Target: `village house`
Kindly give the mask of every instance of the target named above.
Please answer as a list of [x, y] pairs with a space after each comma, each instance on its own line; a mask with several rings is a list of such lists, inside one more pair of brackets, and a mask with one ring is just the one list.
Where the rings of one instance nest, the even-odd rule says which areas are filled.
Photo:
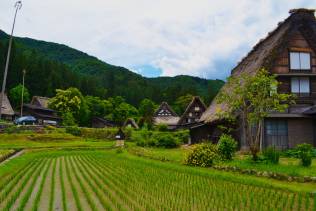
[[[273, 31], [269, 33], [267, 37], [259, 42], [248, 54], [232, 71], [232, 76], [236, 76], [243, 72], [253, 74], [262, 68], [266, 69], [277, 76], [277, 80], [281, 83], [277, 90], [281, 93], [294, 93], [297, 97], [296, 104], [289, 107], [285, 113], [272, 113], [265, 120], [260, 144], [262, 148], [273, 145], [280, 149], [292, 148], [301, 143], [308, 143], [316, 146], [316, 44], [316, 22], [314, 10], [304, 9], [295, 9], [290, 11], [290, 16], [284, 21], [279, 23], [277, 28]], [[198, 125], [192, 127], [190, 131], [192, 143], [200, 142], [202, 139], [215, 141], [220, 134], [217, 126], [223, 122], [216, 114], [218, 108], [224, 109], [225, 106], [218, 104], [214, 99], [210, 106], [202, 116]], [[237, 124], [236, 137], [239, 140], [240, 148], [248, 148], [240, 129], [240, 124]]]
[[92, 120], [91, 124], [92, 128], [99, 128], [114, 127], [117, 125], [112, 121], [99, 117], [93, 117]]
[[123, 127], [124, 128], [130, 128], [139, 129], [139, 127], [135, 120], [133, 118], [129, 118], [124, 122]]
[[15, 115], [15, 113], [6, 94], [4, 94], [4, 96], [1, 109], [1, 117], [2, 119], [12, 121]]
[[179, 117], [168, 104], [167, 102], [162, 102], [162, 103], [159, 107], [155, 112], [153, 116], [153, 121], [154, 125], [158, 125], [163, 124], [168, 126], [168, 129], [176, 129], [178, 125]]
[[61, 122], [61, 118], [58, 116], [56, 111], [52, 109], [48, 108], [48, 106], [49, 98], [45, 97], [37, 96], [33, 96], [32, 101], [28, 104], [24, 104], [23, 107], [23, 116], [30, 115], [37, 119], [38, 124], [58, 124]]
[[207, 107], [206, 106], [200, 97], [196, 96], [192, 98], [192, 100], [189, 104], [184, 112], [180, 118], [178, 122], [178, 127], [184, 128], [188, 128], [194, 124], [199, 121], [200, 118], [205, 111]]

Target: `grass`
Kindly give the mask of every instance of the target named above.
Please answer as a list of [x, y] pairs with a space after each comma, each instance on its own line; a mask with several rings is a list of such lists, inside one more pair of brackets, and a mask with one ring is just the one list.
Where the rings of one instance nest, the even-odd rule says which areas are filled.
[[62, 147], [66, 148], [66, 147], [70, 148], [75, 147], [112, 147], [115, 142], [109, 140], [91, 139], [87, 139], [79, 137], [74, 136], [66, 133], [59, 133], [39, 134], [29, 133], [25, 134], [0, 134], [0, 154], [2, 150], [14, 149], [27, 148], [51, 148]]
[[[238, 167], [244, 169], [254, 169], [260, 171], [266, 171], [278, 173], [286, 174], [290, 176], [316, 176], [316, 159], [313, 159], [311, 167], [304, 167], [300, 165], [300, 160], [296, 158], [291, 158], [281, 157], [279, 164], [274, 164], [262, 162], [252, 162], [250, 155], [236, 155], [232, 161], [222, 163], [219, 165], [232, 166]], [[185, 155], [189, 148], [184, 148], [184, 147], [172, 149], [154, 148], [146, 148], [134, 146], [128, 151], [132, 154], [135, 154], [144, 157], [156, 160], [168, 161], [176, 163], [183, 163], [183, 158], [184, 160]]]
[[316, 159], [313, 159], [312, 165], [309, 167], [304, 167], [300, 165], [300, 160], [296, 158], [291, 158], [281, 157], [280, 160], [279, 164], [275, 164], [260, 162], [253, 162], [250, 157], [251, 156], [245, 155], [239, 155], [234, 158], [234, 160], [226, 163], [224, 164], [226, 165], [238, 167], [245, 169], [253, 169], [261, 171], [268, 171], [286, 174], [292, 176], [316, 176]]
[[[24, 208], [31, 207], [35, 211], [39, 204], [46, 204], [50, 207], [57, 206], [61, 208], [66, 206], [68, 210], [97, 210], [101, 209], [112, 210], [215, 210], [312, 210], [316, 207], [315, 199], [310, 193], [316, 189], [316, 184], [302, 184], [283, 182], [250, 176], [218, 171], [210, 169], [190, 167], [184, 166], [175, 162], [162, 162], [135, 156], [125, 152], [117, 154], [115, 150], [85, 150], [81, 149], [75, 150], [32, 150], [0, 166], [0, 209]], [[61, 197], [56, 197], [52, 191], [43, 193], [44, 185], [61, 189]], [[45, 182], [49, 171], [56, 179], [51, 179], [49, 183]], [[174, 150], [173, 158], [177, 161], [179, 151]], [[161, 154], [159, 149], [153, 149], [153, 153]], [[56, 163], [58, 163], [59, 172], [57, 173]], [[32, 193], [34, 197], [30, 197]]]

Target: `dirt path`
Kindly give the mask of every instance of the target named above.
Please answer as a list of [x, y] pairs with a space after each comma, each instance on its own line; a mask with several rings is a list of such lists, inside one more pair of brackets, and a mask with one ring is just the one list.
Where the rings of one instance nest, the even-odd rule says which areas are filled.
[[13, 159], [22, 155], [25, 151], [26, 150], [22, 150], [18, 152], [13, 154], [10, 156], [5, 160], [1, 162], [0, 161], [0, 166], [4, 165], [4, 164]]

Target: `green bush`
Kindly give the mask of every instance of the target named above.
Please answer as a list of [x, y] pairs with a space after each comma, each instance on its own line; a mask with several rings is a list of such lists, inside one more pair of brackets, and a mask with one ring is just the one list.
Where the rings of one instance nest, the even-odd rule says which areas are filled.
[[114, 140], [115, 138], [116, 133], [118, 132], [118, 128], [81, 128], [81, 136], [85, 138], [102, 139], [110, 140]]
[[73, 134], [71, 135], [77, 136], [81, 136], [81, 129], [79, 127], [73, 126], [71, 127], [66, 127], [66, 133]]
[[274, 164], [278, 164], [279, 162], [280, 155], [280, 151], [278, 150], [274, 147], [269, 147], [264, 150], [263, 151], [263, 156], [265, 160]]
[[168, 125], [164, 124], [159, 124], [155, 126], [155, 129], [159, 131], [164, 132], [168, 131]]
[[152, 131], [145, 129], [143, 129], [139, 131], [134, 131], [132, 132], [130, 140], [133, 142], [135, 142], [137, 146], [146, 147], [156, 147], [173, 148], [178, 146], [182, 143], [182, 139], [186, 137], [186, 133], [184, 132], [166, 132]]
[[217, 145], [206, 143], [201, 143], [203, 144], [198, 144], [193, 146], [192, 150], [186, 155], [185, 160], [185, 164], [188, 165], [198, 166], [205, 167], [209, 167], [215, 164], [220, 158], [218, 149]]
[[173, 135], [178, 138], [181, 144], [188, 143], [190, 137], [189, 130], [178, 130], [180, 131], [173, 132]]
[[237, 148], [237, 143], [232, 136], [226, 134], [222, 134], [220, 138], [218, 144], [218, 150], [223, 160], [232, 160], [234, 154]]
[[170, 148], [174, 148], [180, 145], [180, 143], [177, 137], [172, 135], [173, 134], [167, 133], [164, 134], [162, 133], [158, 134], [156, 134], [154, 139], [156, 140], [156, 146], [159, 147]]
[[297, 150], [299, 158], [301, 159], [301, 163], [303, 167], [304, 166], [307, 167], [311, 165], [312, 161], [312, 155], [313, 149], [312, 145], [304, 143], [305, 144], [301, 144], [297, 145], [295, 149]]

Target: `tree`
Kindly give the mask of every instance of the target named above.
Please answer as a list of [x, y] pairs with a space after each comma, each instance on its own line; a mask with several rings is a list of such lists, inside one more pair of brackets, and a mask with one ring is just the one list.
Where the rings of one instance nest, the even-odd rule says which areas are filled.
[[65, 114], [68, 113], [72, 114], [76, 121], [80, 125], [88, 125], [89, 110], [84, 98], [81, 93], [77, 88], [68, 88], [67, 90], [63, 90], [59, 89], [56, 90], [56, 96], [50, 99], [49, 103], [49, 107], [61, 113], [61, 116], [67, 115]]
[[173, 107], [178, 114], [181, 115], [183, 114], [186, 108], [191, 101], [192, 101], [193, 95], [189, 94], [183, 96], [181, 96], [177, 98], [174, 104], [174, 107]]
[[144, 123], [151, 127], [152, 123], [152, 119], [156, 108], [157, 107], [154, 102], [149, 99], [145, 98], [147, 99], [142, 100], [139, 106], [139, 113], [142, 118], [142, 122], [144, 125]]
[[108, 101], [110, 102], [111, 106], [111, 112], [105, 117], [117, 123], [118, 124], [122, 125], [123, 123], [126, 119], [131, 117], [134, 118], [138, 116], [138, 110], [133, 106], [127, 103], [126, 103], [124, 98], [120, 96], [115, 96], [117, 97], [109, 98]]
[[278, 93], [277, 90], [279, 83], [276, 79], [276, 76], [269, 74], [266, 70], [262, 69], [254, 75], [243, 73], [238, 76], [230, 77], [225, 88], [220, 93], [217, 98], [217, 103], [222, 103], [228, 108], [227, 111], [218, 110], [218, 115], [222, 117], [230, 119], [238, 117], [240, 118], [242, 125], [242, 130], [252, 155], [254, 161], [259, 157], [257, 155], [260, 150], [260, 140], [262, 129], [262, 121], [268, 116], [269, 112], [274, 111], [282, 112], [293, 102], [291, 94]]
[[89, 108], [91, 117], [103, 117], [111, 113], [112, 111], [112, 106], [111, 102], [107, 100], [103, 100], [98, 97], [90, 96], [85, 96], [85, 100], [88, 107]]
[[[18, 85], [11, 89], [10, 89], [9, 93], [9, 97], [11, 102], [15, 108], [19, 107], [21, 103], [22, 97], [22, 92], [23, 86], [22, 84], [18, 84]], [[24, 89], [23, 96], [24, 102], [29, 102], [30, 100], [30, 95], [28, 90], [25, 86]]]

